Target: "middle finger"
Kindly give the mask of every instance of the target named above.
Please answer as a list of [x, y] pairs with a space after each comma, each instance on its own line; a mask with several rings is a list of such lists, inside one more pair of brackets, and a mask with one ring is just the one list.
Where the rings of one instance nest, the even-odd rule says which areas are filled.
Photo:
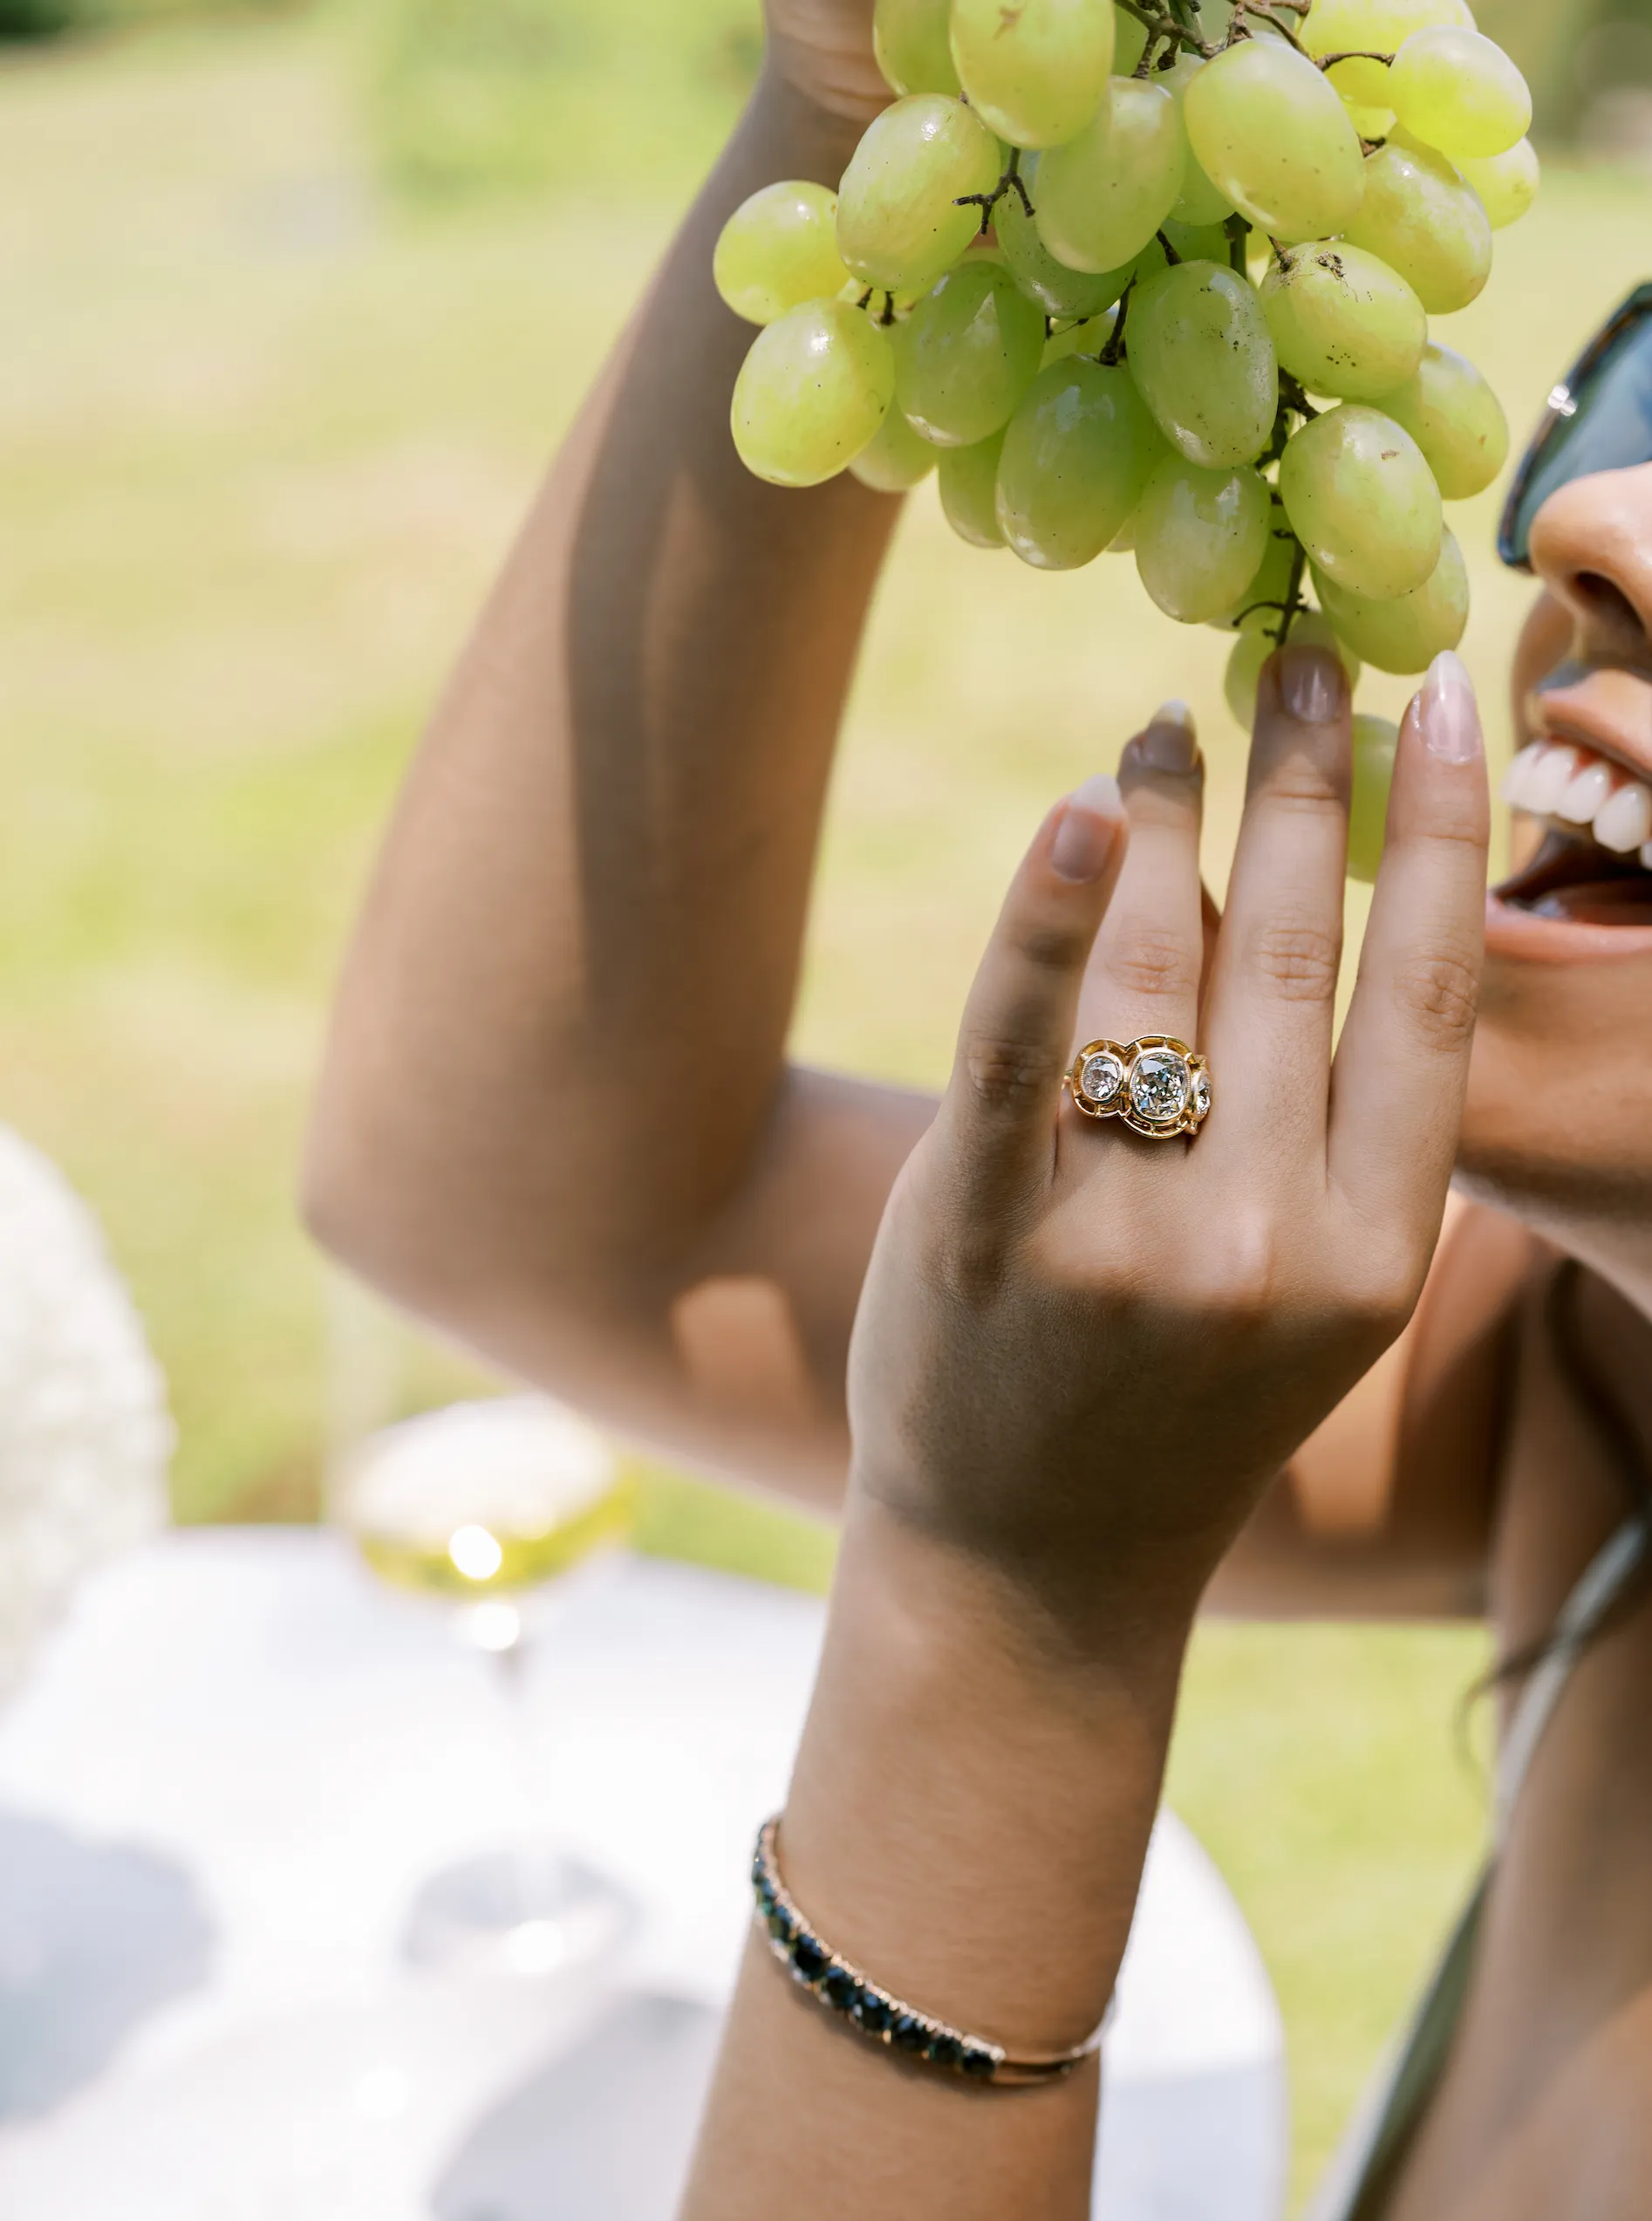
[[1213, 1073], [1237, 1131], [1265, 1118], [1275, 1131], [1287, 1117], [1296, 1132], [1324, 1141], [1336, 985], [1341, 960], [1351, 748], [1349, 689], [1339, 658], [1316, 647], [1301, 646], [1272, 658], [1262, 675], [1246, 797], [1212, 973], [1205, 1027]]

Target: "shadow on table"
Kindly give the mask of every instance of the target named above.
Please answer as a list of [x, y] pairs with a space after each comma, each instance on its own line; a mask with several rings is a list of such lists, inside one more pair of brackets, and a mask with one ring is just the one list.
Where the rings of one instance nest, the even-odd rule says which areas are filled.
[[720, 2034], [719, 2018], [700, 2006], [676, 1999], [648, 1995], [627, 1998], [578, 2049], [536, 2070], [480, 2121], [436, 2184], [429, 2210], [437, 2221], [672, 2221]]
[[144, 1848], [87, 1840], [50, 1822], [0, 1808], [0, 2118], [39, 2115], [101, 2073], [121, 2041], [160, 2008], [205, 1982], [214, 1933], [187, 1869]]

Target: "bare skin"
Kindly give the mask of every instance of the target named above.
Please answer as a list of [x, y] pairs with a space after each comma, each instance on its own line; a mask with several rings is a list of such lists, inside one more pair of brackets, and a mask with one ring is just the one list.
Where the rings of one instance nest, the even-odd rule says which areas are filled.
[[[506, 1364], [679, 1456], [836, 1508], [850, 1468], [850, 1339], [885, 1204], [938, 1108], [927, 1099], [795, 1069], [784, 1057], [815, 840], [840, 709], [896, 505], [846, 479], [802, 496], [756, 486], [727, 441], [727, 393], [748, 335], [719, 305], [706, 277], [716, 229], [745, 194], [782, 174], [835, 179], [880, 99], [863, 0], [771, 0], [771, 65], [751, 110], [561, 456], [409, 782], [348, 969], [312, 1143], [308, 1206], [322, 1238], [393, 1295]], [[1253, 1445], [1177, 1566], [1137, 1535], [1118, 1603], [1158, 1600], [1112, 1644], [1087, 1640], [1088, 1620], [992, 1572], [1003, 1549], [942, 1531], [898, 1459], [852, 1527], [823, 1691], [801, 1766], [793, 1830], [821, 1915], [935, 2007], [1026, 2042], [1068, 2040], [1106, 1990], [1128, 1917], [1192, 1597], [1248, 1514], [1210, 1589], [1227, 1607], [1265, 1613], [1491, 1613], [1507, 1648], [1536, 1637], [1626, 1505], [1626, 1481], [1594, 1411], [1555, 1368], [1539, 1293], [1560, 1253], [1588, 1268], [1579, 1297], [1601, 1403], [1621, 1406], [1652, 1471], [1652, 934], [1539, 922], [1494, 905], [1457, 1159], [1464, 1191], [1409, 1329], [1389, 1287], [1382, 1331], [1316, 1341], [1291, 1440]], [[1397, 2221], [1629, 2221], [1652, 2193], [1652, 1926], [1642, 1910], [1652, 1839], [1652, 1766], [1640, 1724], [1652, 1655], [1652, 1609], [1630, 1612], [1587, 1661], [1534, 1773], [1497, 1893], [1458, 2050], [1393, 2204]], [[758, 1961], [748, 1981], [695, 2214], [809, 2213], [792, 2174], [765, 2205], [741, 2133], [755, 2074], [782, 2063], [786, 2102], [823, 2106], [914, 2213], [1078, 2215], [1088, 2155], [1089, 2085], [985, 2108], [861, 2060]], [[1575, 735], [1652, 778], [1652, 468], [1580, 482], [1550, 502], [1533, 544], [1544, 585], [1513, 677], [1521, 728]], [[1189, 993], [1157, 934], [1122, 943], [1114, 921], [1080, 991], [1086, 1012], [1130, 1002], [1143, 1032]], [[932, 1746], [955, 1759], [891, 1835], [809, 1828], [809, 1802], [866, 1810]], [[1063, 1909], [1062, 1965], [998, 1910], [1044, 1891]], [[638, 1077], [641, 1058], [670, 1060], [686, 1109], [661, 1122]], [[861, 1445], [907, 1438], [897, 1406], [874, 1401], [855, 1430]], [[950, 1918], [909, 1964], [939, 1875]], [[1346, 1318], [1347, 1286], [1314, 1291], [1318, 1316]], [[1004, 1822], [1032, 1808], [1055, 1814], [1042, 1838]], [[1084, 1672], [1051, 1671], [1052, 1626]], [[1596, 1083], [1557, 1087], [1562, 1061]]]

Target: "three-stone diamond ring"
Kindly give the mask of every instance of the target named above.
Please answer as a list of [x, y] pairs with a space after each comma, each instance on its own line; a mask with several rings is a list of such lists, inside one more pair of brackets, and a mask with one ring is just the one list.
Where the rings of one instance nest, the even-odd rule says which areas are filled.
[[1078, 1110], [1091, 1119], [1121, 1118], [1133, 1131], [1157, 1141], [1197, 1133], [1211, 1110], [1213, 1097], [1206, 1060], [1171, 1036], [1148, 1036], [1126, 1045], [1102, 1039], [1082, 1049], [1068, 1074], [1068, 1084]]

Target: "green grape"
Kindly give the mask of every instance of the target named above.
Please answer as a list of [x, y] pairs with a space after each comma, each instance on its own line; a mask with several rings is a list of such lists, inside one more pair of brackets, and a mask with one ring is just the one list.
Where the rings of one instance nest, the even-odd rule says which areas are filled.
[[[1299, 34], [1310, 54], [1318, 57], [1332, 53], [1395, 53], [1416, 32], [1440, 24], [1473, 28], [1474, 17], [1465, 0], [1316, 0]], [[1369, 59], [1340, 63], [1328, 75], [1336, 90], [1349, 102], [1374, 108], [1389, 107], [1388, 68]]]
[[1393, 598], [1424, 584], [1438, 561], [1444, 528], [1439, 490], [1416, 444], [1397, 423], [1373, 408], [1349, 402], [1306, 424], [1287, 442], [1280, 465], [1279, 490], [1291, 526], [1316, 566], [1341, 587], [1378, 599]]
[[820, 483], [843, 469], [873, 440], [889, 407], [894, 389], [894, 361], [887, 335], [857, 309], [835, 301], [813, 301], [795, 309], [759, 332], [736, 379], [730, 414], [735, 448], [753, 474], [780, 486], [803, 487]]
[[[1221, 222], [1195, 225], [1171, 217], [1159, 229], [1182, 262], [1209, 261], [1228, 264], [1230, 243]], [[1143, 277], [1156, 274], [1160, 269], [1170, 266], [1160, 240], [1155, 239], [1137, 259], [1136, 269]]]
[[1113, 69], [1119, 76], [1130, 76], [1134, 72], [1145, 50], [1147, 34], [1145, 26], [1140, 19], [1115, 5], [1116, 27]]
[[1377, 600], [1344, 591], [1316, 570], [1313, 577], [1322, 609], [1337, 632], [1366, 662], [1390, 673], [1409, 674], [1425, 671], [1437, 655], [1460, 644], [1470, 613], [1470, 583], [1461, 548], [1449, 529], [1443, 533], [1440, 557], [1429, 578], [1414, 591], [1396, 598]]
[[1406, 282], [1376, 256], [1341, 242], [1328, 241], [1287, 249], [1271, 268], [1261, 288], [1262, 302], [1281, 367], [1312, 392], [1351, 400], [1377, 400], [1414, 373], [1426, 342], [1427, 320], [1419, 300]]
[[1100, 273], [1132, 260], [1151, 242], [1180, 195], [1186, 161], [1186, 140], [1176, 101], [1164, 87], [1140, 80], [1115, 79], [1108, 99], [1087, 129], [1066, 144], [1048, 150], [1041, 158], [1036, 208], [1040, 236], [1055, 258], [1079, 270]]
[[973, 445], [1004, 426], [1040, 367], [1045, 340], [1044, 316], [1019, 290], [1010, 271], [991, 261], [971, 258], [942, 277], [905, 323], [894, 328], [897, 404], [924, 437], [943, 447]]
[[1000, 549], [1006, 543], [998, 519], [996, 498], [999, 462], [1006, 435], [1001, 430], [972, 448], [946, 449], [941, 453], [937, 474], [942, 509], [953, 530], [968, 543], [985, 551]]
[[1388, 99], [1404, 128], [1451, 157], [1485, 160], [1505, 154], [1521, 142], [1533, 120], [1531, 90], [1515, 64], [1494, 42], [1471, 29], [1444, 25], [1416, 32], [1399, 50], [1389, 78]]
[[1126, 325], [1130, 372], [1167, 439], [1187, 461], [1212, 468], [1228, 468], [1253, 460], [1269, 442], [1278, 412], [1278, 375], [1275, 352], [1260, 302], [1250, 282], [1222, 263], [1189, 261], [1139, 283], [1130, 298]]
[[1270, 490], [1269, 522], [1266, 549], [1257, 570], [1229, 606], [1206, 621], [1215, 628], [1233, 632], [1245, 630], [1247, 618], [1262, 625], [1275, 622], [1289, 598], [1298, 546], [1286, 522], [1277, 495]]
[[1075, 356], [1099, 357], [1112, 336], [1117, 321], [1114, 313], [1109, 311], [1097, 317], [1071, 324], [1051, 334], [1044, 345], [1041, 367]]
[[[1228, 661], [1224, 683], [1225, 698], [1236, 722], [1248, 734], [1254, 728], [1260, 672], [1277, 647], [1276, 636], [1281, 618], [1277, 612], [1246, 622]], [[1289, 634], [1289, 646], [1321, 647], [1338, 655], [1347, 674], [1350, 693], [1357, 685], [1362, 668], [1359, 659], [1335, 635], [1325, 618], [1310, 610], [1296, 616]]]
[[[1344, 95], [1351, 120], [1358, 135], [1365, 142], [1375, 143], [1385, 140], [1395, 127], [1396, 119], [1392, 110], [1385, 107], [1374, 107], [1347, 100]], [[1336, 78], [1334, 71], [1331, 81]]]
[[1024, 396], [1005, 434], [997, 480], [997, 516], [1005, 538], [1021, 559], [1036, 567], [1052, 570], [1075, 569], [1090, 562], [1112, 542], [1134, 510], [1150, 474], [1164, 453], [1164, 443], [1126, 372], [1075, 357], [1044, 369]]
[[1376, 883], [1385, 844], [1388, 809], [1399, 737], [1399, 728], [1387, 720], [1361, 713], [1352, 719], [1353, 744], [1347, 877], [1369, 885]]
[[849, 280], [837, 250], [835, 234], [836, 197], [827, 188], [809, 181], [788, 181], [764, 188], [741, 204], [724, 226], [714, 251], [713, 276], [719, 294], [734, 312], [751, 322], [766, 325], [808, 300], [836, 296]]
[[998, 140], [979, 117], [964, 103], [936, 95], [918, 95], [898, 100], [882, 112], [867, 128], [840, 184], [836, 226], [838, 250], [849, 270], [868, 285], [894, 290], [925, 290], [966, 252], [980, 229], [980, 208], [957, 205], [959, 196], [993, 192], [1001, 173], [1002, 154]]
[[1392, 140], [1365, 160], [1365, 195], [1356, 216], [1345, 227], [1348, 242], [1374, 254], [1410, 283], [1429, 316], [1451, 314], [1468, 305], [1482, 292], [1492, 269], [1492, 234], [1485, 208], [1445, 157], [1430, 149]]
[[936, 466], [939, 451], [909, 423], [898, 407], [891, 407], [870, 444], [851, 461], [848, 468], [856, 478], [873, 490], [892, 494], [905, 492], [918, 485]]
[[1409, 381], [1381, 398], [1381, 407], [1416, 441], [1446, 501], [1467, 500], [1493, 483], [1506, 461], [1510, 443], [1508, 422], [1498, 400], [1484, 376], [1465, 356], [1432, 342], [1425, 347], [1416, 372]]
[[[1172, 218], [1182, 225], [1198, 227], [1219, 226], [1234, 213], [1233, 203], [1212, 183], [1188, 147], [1181, 195], [1171, 210]], [[1190, 83], [1206, 65], [1203, 58], [1184, 51], [1178, 55], [1171, 71], [1156, 73], [1156, 82], [1168, 87], [1180, 107]]]
[[1524, 140], [1503, 154], [1484, 160], [1459, 158], [1455, 166], [1481, 201], [1493, 231], [1507, 228], [1525, 215], [1534, 203], [1540, 186], [1540, 163], [1529, 140]]
[[1012, 7], [999, 0], [952, 0], [951, 50], [960, 82], [972, 106], [1001, 138], [1021, 147], [1050, 147], [1070, 139], [1089, 124], [1105, 97], [1115, 52], [1116, 17], [1112, 0], [1020, 0]]
[[1234, 605], [1235, 598], [1255, 576], [1267, 551], [1270, 521], [1270, 489], [1253, 468], [1208, 471], [1172, 454], [1158, 465], [1149, 480], [1131, 521], [1138, 571], [1147, 592], [1162, 611], [1182, 623], [1202, 624]]
[[[1136, 268], [1133, 259], [1114, 271], [1094, 274], [1080, 272], [1056, 260], [1041, 241], [1035, 221], [1027, 215], [1017, 194], [1012, 191], [1000, 200], [994, 212], [994, 229], [1004, 259], [1022, 291], [1048, 316], [1057, 319], [1093, 317], [1115, 305]], [[1036, 158], [1021, 167], [1035, 207], [1038, 191]]]
[[881, 72], [895, 93], [901, 96], [929, 93], [955, 96], [961, 91], [948, 39], [951, 0], [876, 0], [873, 21], [874, 53]]
[[1363, 184], [1361, 143], [1344, 105], [1314, 64], [1274, 38], [1253, 37], [1224, 50], [1191, 79], [1182, 105], [1192, 155], [1212, 184], [1259, 229], [1286, 244], [1343, 232], [1359, 204]]

